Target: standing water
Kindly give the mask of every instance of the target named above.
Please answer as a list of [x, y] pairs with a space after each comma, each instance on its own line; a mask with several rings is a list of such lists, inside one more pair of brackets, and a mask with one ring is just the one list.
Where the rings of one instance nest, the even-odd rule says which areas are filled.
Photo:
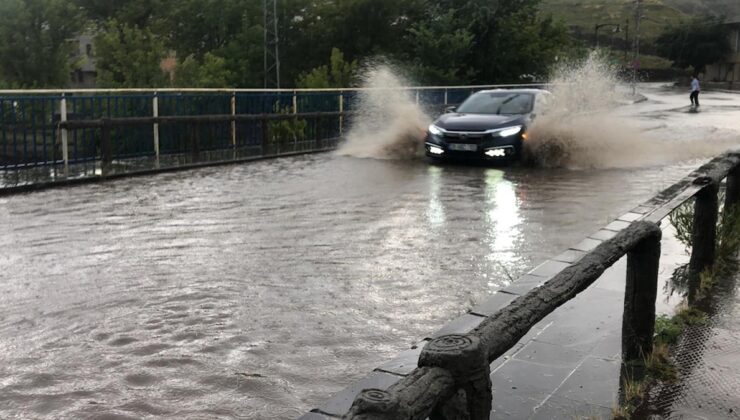
[[[316, 155], [133, 179], [0, 198], [0, 371], [0, 418], [84, 418], [127, 419], [147, 417], [177, 419], [294, 418], [405, 349], [550, 256], [563, 250], [689, 172], [702, 160], [681, 160], [688, 154], [658, 157], [635, 168], [631, 158], [618, 165], [584, 145], [585, 138], [602, 144], [608, 130], [571, 130], [580, 151], [562, 165], [592, 169], [526, 167], [496, 168], [428, 165], [420, 159], [394, 160], [396, 139], [410, 138], [429, 121], [406, 106], [392, 112], [368, 98], [373, 115], [414, 115], [386, 126], [357, 121], [348, 145], [339, 152], [346, 156]], [[729, 132], [738, 137], [740, 116], [737, 94], [706, 93], [701, 114], [688, 114], [684, 92], [645, 85], [647, 102], [613, 111], [644, 140], [606, 149], [613, 155], [632, 152], [652, 140], [721, 149]]]

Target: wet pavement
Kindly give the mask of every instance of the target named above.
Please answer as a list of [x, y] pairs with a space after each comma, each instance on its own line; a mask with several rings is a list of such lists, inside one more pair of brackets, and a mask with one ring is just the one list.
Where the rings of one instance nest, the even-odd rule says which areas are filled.
[[[292, 418], [300, 415], [511, 284], [514, 280], [690, 172], [702, 160], [692, 159], [640, 168], [597, 170], [431, 166], [423, 162], [362, 160], [323, 154], [133, 179], [0, 198], [0, 241], [6, 251], [0, 257], [0, 407], [1, 418]], [[708, 126], [716, 137], [739, 129], [740, 105], [732, 94], [706, 94], [700, 123], [686, 120], [683, 93], [651, 88], [648, 102], [630, 110], [631, 118], [657, 136], [685, 139], [705, 136]], [[589, 348], [576, 349], [578, 357], [562, 352], [562, 367], [541, 390], [553, 404], [577, 397], [555, 378], [602, 362], [608, 372], [610, 346], [607, 333]], [[506, 384], [507, 369], [532, 362], [531, 356], [564, 343], [545, 335], [520, 349], [494, 373], [494, 383]], [[606, 282], [592, 299], [613, 300], [620, 292]], [[606, 353], [592, 354], [603, 341]]]

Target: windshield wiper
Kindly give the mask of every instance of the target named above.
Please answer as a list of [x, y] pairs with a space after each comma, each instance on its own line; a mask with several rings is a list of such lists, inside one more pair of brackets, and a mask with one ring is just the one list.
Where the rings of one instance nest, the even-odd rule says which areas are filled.
[[501, 109], [502, 109], [504, 105], [506, 105], [512, 101], [520, 96], [519, 94], [516, 94], [507, 98], [501, 103], [496, 112], [496, 115], [501, 115]]

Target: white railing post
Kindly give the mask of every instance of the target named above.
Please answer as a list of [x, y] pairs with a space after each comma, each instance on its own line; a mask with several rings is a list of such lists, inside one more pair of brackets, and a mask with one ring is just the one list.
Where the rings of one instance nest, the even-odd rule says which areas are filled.
[[[160, 137], [159, 124], [155, 122], [153, 125], [153, 142], [156, 162], [156, 166], [159, 167], [160, 155]], [[155, 119], [159, 116], [158, 97], [158, 93], [155, 90], [152, 103], [152, 114]]]
[[[234, 149], [236, 146], [236, 121], [234, 118], [231, 122], [231, 144]], [[231, 116], [234, 117], [236, 116], [236, 92], [232, 92], [231, 101], [230, 103], [231, 107]]]
[[[236, 119], [234, 118], [231, 122], [231, 136], [232, 156], [232, 160], [236, 160], [237, 156], [236, 143]], [[233, 91], [231, 98], [231, 113], [232, 117], [236, 117], [236, 91]]]
[[293, 114], [297, 114], [298, 112], [297, 97], [297, 93], [294, 89], [293, 94], [292, 102], [293, 104]]
[[448, 90], [449, 89], [445, 88], [444, 93], [444, 103], [445, 107], [449, 104], [448, 99]]
[[[344, 112], [344, 96], [343, 91], [340, 91], [339, 102], [339, 112], [342, 113]], [[339, 128], [340, 138], [343, 133], [344, 116], [340, 114], [339, 124]]]
[[416, 96], [415, 101], [416, 99], [416, 104], [419, 105], [420, 101], [420, 96], [418, 88], [416, 91]]
[[[68, 132], [66, 128], [62, 128], [61, 131], [62, 155], [64, 167], [64, 175], [67, 176], [69, 168], [69, 159], [68, 136]], [[66, 97], [63, 92], [60, 105], [60, 120], [62, 123], [67, 122], [67, 104]]]

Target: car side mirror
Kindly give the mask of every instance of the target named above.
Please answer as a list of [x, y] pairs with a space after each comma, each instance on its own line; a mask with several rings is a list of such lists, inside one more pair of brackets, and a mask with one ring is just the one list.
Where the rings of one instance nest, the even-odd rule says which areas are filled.
[[457, 107], [455, 106], [449, 106], [445, 108], [445, 112], [448, 113], [452, 113], [456, 111], [457, 109]]

